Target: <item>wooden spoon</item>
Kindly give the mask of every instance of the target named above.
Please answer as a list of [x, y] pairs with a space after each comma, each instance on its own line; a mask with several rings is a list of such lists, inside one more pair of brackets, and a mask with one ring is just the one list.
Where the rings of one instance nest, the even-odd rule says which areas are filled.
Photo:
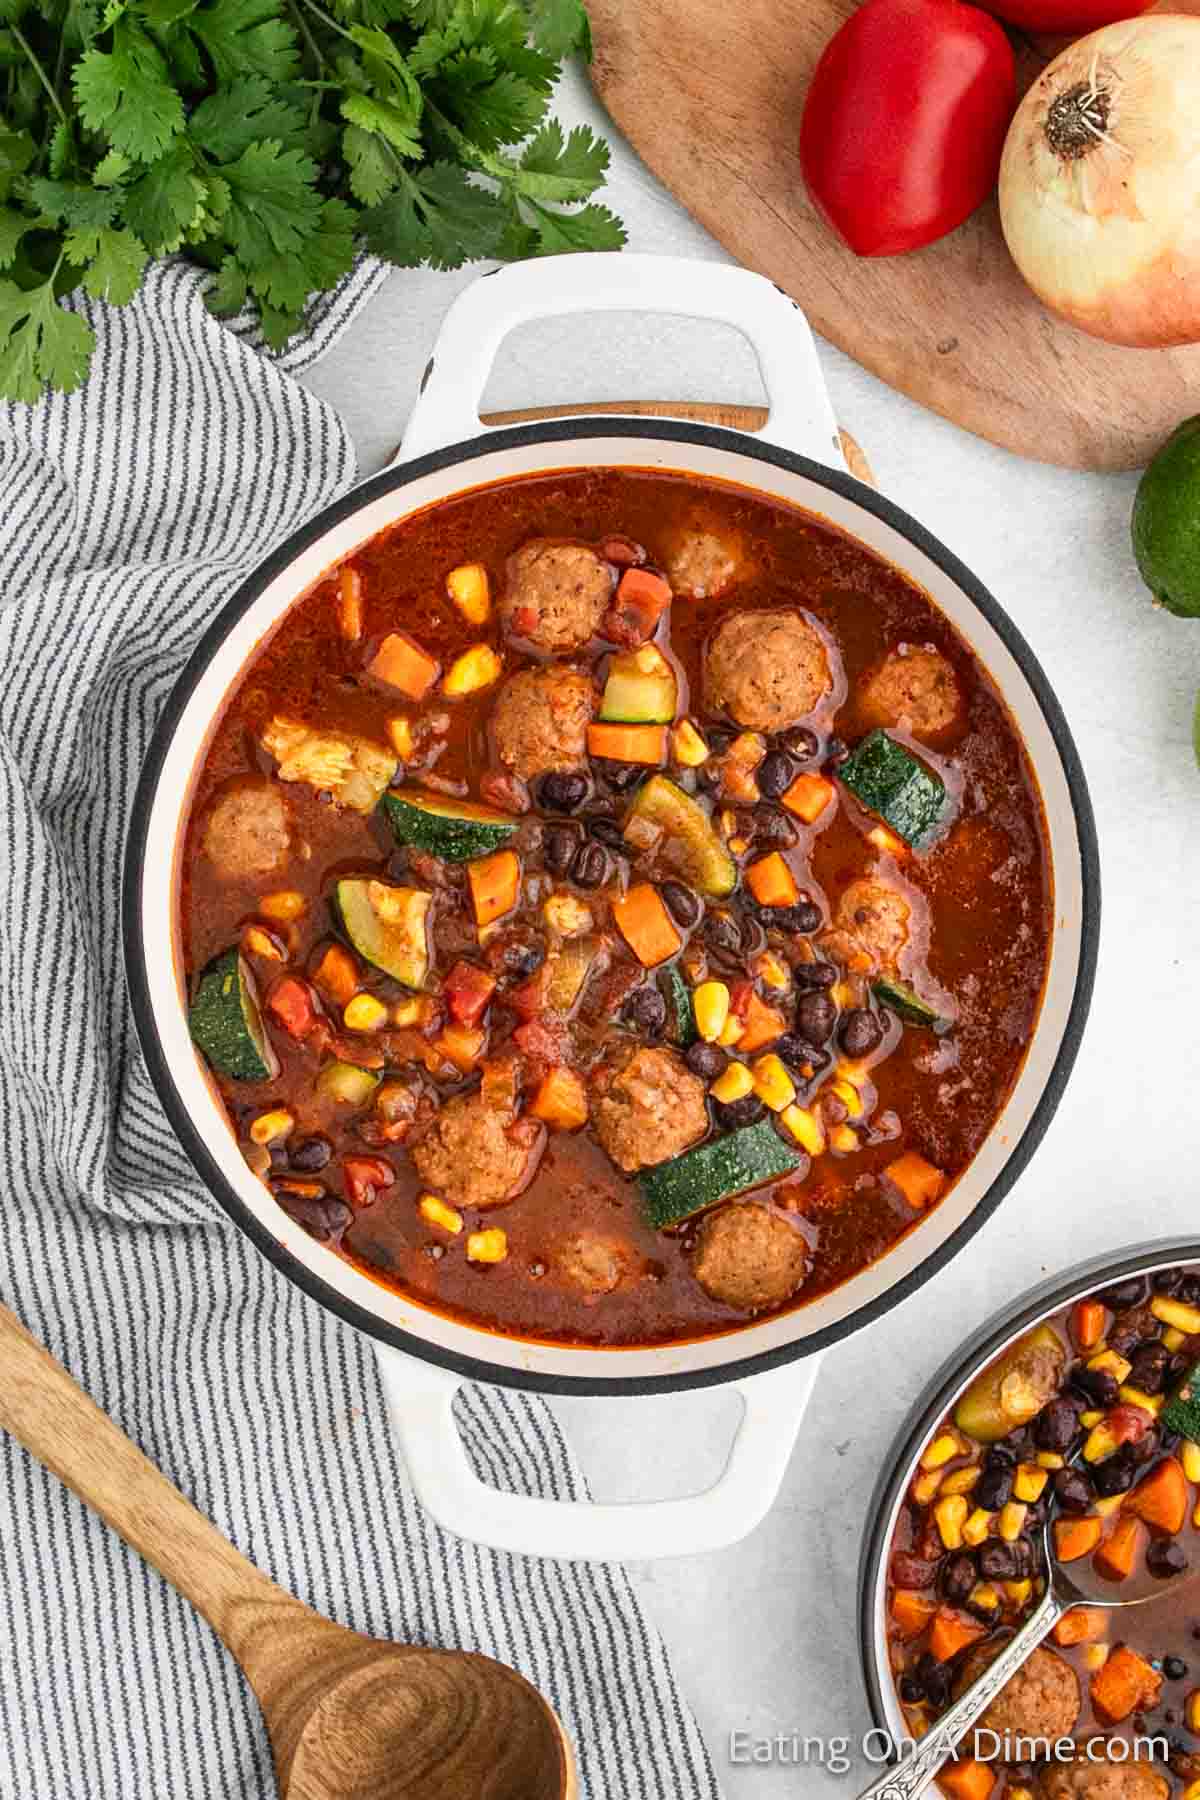
[[577, 1800], [571, 1750], [555, 1714], [535, 1689], [517, 1673], [483, 1655], [392, 1644], [360, 1635], [320, 1617], [246, 1561], [115, 1425], [7, 1309], [0, 1305], [0, 1423], [178, 1589], [208, 1621], [241, 1666], [263, 1709], [281, 1794], [289, 1800]]

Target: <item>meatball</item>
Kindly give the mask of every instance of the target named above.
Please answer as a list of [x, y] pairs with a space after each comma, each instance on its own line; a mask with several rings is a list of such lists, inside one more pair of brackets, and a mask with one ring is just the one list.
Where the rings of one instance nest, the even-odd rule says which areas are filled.
[[408, 1140], [407, 1147], [421, 1180], [453, 1204], [484, 1209], [500, 1205], [514, 1197], [528, 1182], [545, 1141], [544, 1131], [533, 1129], [531, 1120], [511, 1121], [505, 1113], [487, 1105], [479, 1093], [451, 1098], [422, 1130]]
[[[1101, 1741], [1093, 1738], [1078, 1745], [1074, 1760], [1056, 1760], [1045, 1767], [1040, 1779], [1041, 1800], [1169, 1800], [1170, 1783], [1164, 1774], [1142, 1762], [1108, 1760], [1101, 1747]], [[1132, 1747], [1122, 1741], [1127, 1753], [1131, 1755]]]
[[903, 644], [890, 654], [864, 681], [859, 691], [859, 705], [863, 721], [873, 726], [905, 726], [920, 738], [938, 738], [952, 727], [960, 715], [961, 695], [954, 668], [934, 647]]
[[909, 938], [910, 907], [903, 894], [893, 885], [874, 877], [863, 877], [849, 884], [839, 897], [835, 915], [835, 927], [853, 937], [885, 968], [894, 967]]
[[286, 803], [277, 786], [266, 780], [247, 781], [227, 790], [210, 811], [203, 833], [203, 850], [224, 876], [235, 880], [267, 875], [277, 870], [287, 857], [291, 842]]
[[728, 1205], [707, 1216], [701, 1225], [691, 1269], [708, 1296], [741, 1311], [752, 1313], [782, 1305], [796, 1292], [807, 1274], [810, 1259], [808, 1245], [799, 1230], [785, 1218], [757, 1201]]
[[727, 714], [743, 727], [776, 733], [810, 715], [831, 692], [833, 680], [827, 648], [817, 626], [795, 611], [746, 611], [730, 615], [717, 628], [707, 646], [704, 671], [706, 700], [710, 710]]
[[570, 1238], [560, 1247], [555, 1263], [560, 1273], [569, 1284], [592, 1296], [611, 1293], [619, 1284], [627, 1272], [628, 1261], [627, 1248], [620, 1240], [590, 1232], [582, 1232]]
[[[1002, 1688], [980, 1716], [976, 1728], [993, 1732], [1002, 1737], [1031, 1737], [1055, 1739], [1069, 1735], [1076, 1724], [1082, 1703], [1079, 1677], [1067, 1661], [1049, 1648], [1040, 1645]], [[955, 1686], [958, 1693], [971, 1686], [991, 1663], [1003, 1645], [988, 1643], [977, 1645], [964, 1660]]]
[[569, 771], [581, 767], [585, 761], [587, 728], [595, 710], [596, 694], [590, 679], [576, 670], [547, 667], [520, 671], [503, 684], [496, 701], [492, 719], [497, 754], [512, 772], [526, 781], [552, 771]]
[[666, 570], [673, 592], [693, 598], [711, 598], [719, 596], [731, 586], [739, 572], [740, 553], [737, 546], [713, 532], [700, 530], [685, 533], [676, 542], [668, 558]]
[[505, 630], [551, 655], [573, 653], [598, 634], [613, 591], [613, 574], [609, 564], [588, 547], [578, 543], [535, 540], [527, 544], [508, 560], [506, 589], [499, 609]]
[[704, 1085], [674, 1050], [663, 1047], [641, 1047], [601, 1063], [593, 1074], [592, 1120], [601, 1144], [615, 1163], [628, 1174], [667, 1160], [691, 1146], [706, 1134], [709, 1124]]

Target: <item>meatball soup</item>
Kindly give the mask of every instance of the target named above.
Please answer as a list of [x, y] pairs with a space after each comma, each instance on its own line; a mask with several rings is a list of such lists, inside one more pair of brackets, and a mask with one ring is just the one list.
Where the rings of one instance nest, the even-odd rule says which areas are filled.
[[826, 1293], [887, 1252], [960, 1179], [1005, 1104], [1035, 1029], [1046, 975], [1053, 897], [1045, 823], [1028, 757], [1000, 696], [964, 641], [914, 582], [824, 521], [741, 487], [647, 470], [578, 469], [471, 490], [385, 530], [303, 595], [242, 671], [217, 723], [191, 793], [177, 916], [193, 1029], [248, 1162], [290, 1215], [337, 1254], [421, 1303], [515, 1336], [582, 1345], [651, 1345], [714, 1335]]

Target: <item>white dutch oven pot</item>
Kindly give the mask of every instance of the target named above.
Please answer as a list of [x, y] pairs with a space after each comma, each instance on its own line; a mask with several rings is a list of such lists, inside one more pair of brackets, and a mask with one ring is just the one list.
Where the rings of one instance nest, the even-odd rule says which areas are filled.
[[[511, 267], [478, 280], [449, 310], [397, 463], [335, 503], [266, 557], [217, 616], [183, 674], [156, 733], [136, 798], [125, 867], [125, 940], [131, 996], [148, 1067], [170, 1118], [204, 1181], [263, 1252], [313, 1297], [372, 1338], [411, 1479], [432, 1516], [453, 1533], [516, 1552], [572, 1558], [646, 1558], [710, 1550], [742, 1538], [769, 1510], [784, 1474], [816, 1372], [817, 1353], [892, 1307], [962, 1248], [1003, 1196], [1039, 1142], [1071, 1069], [1090, 998], [1099, 910], [1095, 839], [1086, 787], [1065, 721], [1033, 654], [997, 604], [967, 570], [909, 517], [847, 474], [808, 326], [793, 304], [766, 280], [736, 268], [624, 255], [556, 258]], [[500, 1336], [439, 1314], [377, 1284], [295, 1226], [245, 1164], [188, 1035], [184, 994], [173, 938], [174, 881], [187, 793], [225, 694], [258, 644], [324, 571], [387, 526], [462, 490], [546, 469], [625, 465], [723, 478], [813, 511], [858, 538], [921, 584], [981, 657], [1014, 713], [1041, 783], [1052, 847], [1057, 897], [1047, 993], [1035, 1037], [1011, 1098], [971, 1167], [944, 1201], [884, 1258], [817, 1302], [712, 1339], [641, 1349], [574, 1348]], [[744, 1413], [724, 1473], [706, 1493], [651, 1503], [595, 1505], [514, 1497], [481, 1484], [471, 1471], [451, 1413], [455, 1390], [467, 1378], [550, 1392], [629, 1397], [731, 1382], [743, 1397]], [[477, 410], [498, 347], [515, 326], [541, 317], [601, 311], [653, 311], [725, 322], [742, 330], [755, 349], [771, 410], [764, 439], [683, 422], [585, 418], [485, 432]]]

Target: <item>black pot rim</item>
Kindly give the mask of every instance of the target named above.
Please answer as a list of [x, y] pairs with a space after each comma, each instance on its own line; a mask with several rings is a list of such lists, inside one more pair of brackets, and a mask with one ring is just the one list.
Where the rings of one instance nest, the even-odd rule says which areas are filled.
[[[1086, 778], [1066, 718], [1032, 648], [989, 591], [953, 553], [904, 510], [847, 474], [725, 428], [668, 420], [579, 417], [493, 430], [484, 437], [450, 445], [371, 476], [295, 530], [253, 569], [206, 629], [173, 689], [153, 735], [134, 797], [125, 849], [122, 904], [124, 958], [132, 1012], [148, 1071], [168, 1118], [198, 1174], [220, 1205], [275, 1267], [343, 1321], [385, 1344], [472, 1380], [546, 1393], [593, 1395], [645, 1395], [708, 1387], [747, 1378], [818, 1352], [862, 1328], [915, 1293], [975, 1236], [1023, 1172], [1057, 1109], [1080, 1046], [1094, 985], [1101, 907], [1098, 843]], [[1082, 913], [1078, 967], [1070, 1009], [1053, 1067], [1026, 1127], [997, 1177], [961, 1225], [916, 1268], [882, 1294], [824, 1329], [798, 1341], [710, 1368], [638, 1378], [612, 1373], [554, 1375], [502, 1366], [429, 1344], [348, 1300], [292, 1255], [247, 1208], [221, 1173], [179, 1094], [154, 1020], [142, 928], [141, 873], [153, 800], [168, 746], [192, 692], [233, 625], [276, 576], [324, 533], [373, 501], [427, 475], [458, 465], [468, 488], [472, 463], [487, 455], [537, 444], [560, 445], [600, 435], [718, 449], [798, 475], [864, 508], [909, 541], [966, 594], [1012, 655], [1038, 703], [1060, 758], [1072, 804], [1081, 860]], [[612, 1365], [622, 1353], [596, 1353]]]
[[1200, 1239], [1178, 1237], [1145, 1242], [1122, 1251], [1106, 1251], [1033, 1286], [992, 1316], [942, 1363], [908, 1413], [886, 1454], [872, 1495], [858, 1573], [857, 1608], [861, 1660], [869, 1707], [875, 1726], [888, 1729], [885, 1687], [889, 1673], [877, 1655], [873, 1603], [881, 1561], [887, 1552], [887, 1527], [911, 1460], [946, 1411], [956, 1392], [1010, 1341], [1077, 1296], [1159, 1267], [1200, 1260]]

